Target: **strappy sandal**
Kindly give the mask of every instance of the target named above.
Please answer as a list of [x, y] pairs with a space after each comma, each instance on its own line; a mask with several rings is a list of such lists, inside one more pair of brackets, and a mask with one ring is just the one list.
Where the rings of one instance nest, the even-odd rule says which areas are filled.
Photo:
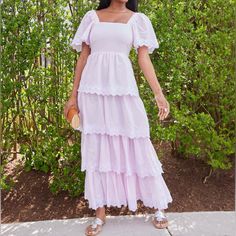
[[154, 215], [154, 218], [152, 222], [155, 227], [159, 229], [162, 229], [167, 227], [168, 226], [168, 222], [167, 218], [162, 211], [158, 210]]
[[95, 218], [92, 223], [91, 225], [90, 223], [90, 225], [86, 227], [85, 234], [85, 235], [89, 236], [93, 236], [97, 235], [102, 231], [102, 227], [106, 222], [97, 217], [95, 217]]

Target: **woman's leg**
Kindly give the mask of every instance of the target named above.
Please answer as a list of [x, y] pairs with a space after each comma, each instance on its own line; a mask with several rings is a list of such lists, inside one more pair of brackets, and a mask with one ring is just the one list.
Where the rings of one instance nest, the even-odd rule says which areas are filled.
[[[97, 235], [102, 229], [101, 230], [102, 224], [101, 226], [101, 221], [100, 221], [101, 219], [104, 223], [105, 222], [106, 216], [105, 211], [105, 207], [98, 207], [96, 210], [96, 218], [99, 218], [100, 220], [99, 220], [100, 222], [99, 221], [98, 225], [94, 219], [93, 223], [86, 227], [86, 231], [85, 229], [86, 235]], [[95, 224], [94, 226], [96, 227], [93, 227], [93, 225], [94, 223]], [[97, 219], [95, 219], [97, 220], [99, 219]]]
[[106, 216], [105, 209], [105, 207], [98, 207], [96, 210], [96, 217], [97, 217], [103, 220], [104, 221]]

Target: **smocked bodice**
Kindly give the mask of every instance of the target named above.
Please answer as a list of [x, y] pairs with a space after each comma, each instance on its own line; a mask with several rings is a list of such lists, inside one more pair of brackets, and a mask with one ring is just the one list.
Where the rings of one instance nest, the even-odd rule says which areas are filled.
[[[111, 23], [105, 22], [98, 22], [93, 25], [90, 36], [91, 53], [96, 52], [113, 52], [124, 53], [125, 55], [129, 55], [129, 53], [132, 47], [132, 39], [133, 39], [132, 35], [131, 26], [126, 24]], [[117, 28], [118, 26], [119, 30], [114, 30], [114, 28]]]

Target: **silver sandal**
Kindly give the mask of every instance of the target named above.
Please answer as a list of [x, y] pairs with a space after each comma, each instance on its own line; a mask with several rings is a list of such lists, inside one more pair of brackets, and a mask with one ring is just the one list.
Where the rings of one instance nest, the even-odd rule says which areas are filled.
[[155, 212], [153, 221], [152, 222], [155, 227], [159, 229], [162, 229], [167, 227], [168, 226], [168, 222], [167, 218], [163, 212], [159, 210]]
[[97, 235], [102, 231], [102, 227], [106, 222], [97, 217], [95, 217], [95, 218], [90, 225], [86, 227], [85, 234], [88, 236], [93, 236]]

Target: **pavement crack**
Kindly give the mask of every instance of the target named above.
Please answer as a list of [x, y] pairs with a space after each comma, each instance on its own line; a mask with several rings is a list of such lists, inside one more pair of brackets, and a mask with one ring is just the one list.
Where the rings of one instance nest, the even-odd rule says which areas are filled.
[[167, 230], [170, 236], [174, 236], [173, 235], [170, 231], [168, 227], [166, 227]]

